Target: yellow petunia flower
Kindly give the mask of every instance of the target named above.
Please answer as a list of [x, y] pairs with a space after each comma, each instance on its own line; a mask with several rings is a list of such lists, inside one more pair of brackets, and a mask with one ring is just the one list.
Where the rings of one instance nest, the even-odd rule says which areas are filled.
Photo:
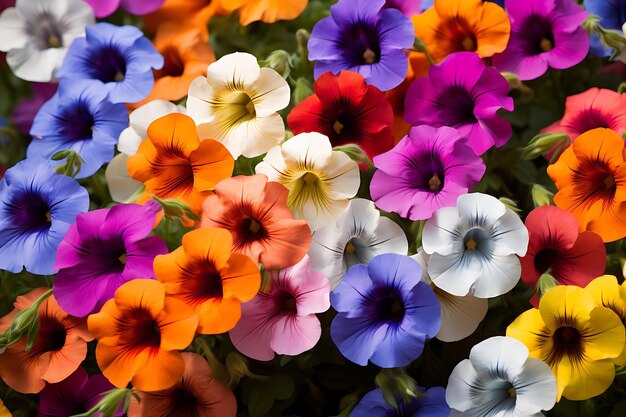
[[557, 380], [558, 401], [562, 396], [571, 400], [584, 400], [601, 394], [609, 387], [615, 376], [614, 362], [624, 349], [625, 329], [619, 317], [611, 309], [597, 305], [591, 292], [577, 286], [557, 286], [546, 293], [540, 300], [539, 309], [531, 309], [521, 314], [507, 329], [506, 335], [520, 340], [528, 347], [531, 357], [541, 359], [549, 365]]
[[0, 400], [0, 417], [10, 417], [12, 416], [8, 409], [5, 407], [1, 399]]

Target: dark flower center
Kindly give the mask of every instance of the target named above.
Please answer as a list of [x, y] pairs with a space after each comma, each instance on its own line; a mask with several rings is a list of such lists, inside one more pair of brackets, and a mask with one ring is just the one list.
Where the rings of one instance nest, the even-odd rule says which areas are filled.
[[197, 305], [211, 299], [220, 298], [223, 296], [222, 278], [218, 271], [210, 264], [204, 262], [200, 264], [190, 265], [183, 269], [183, 278], [181, 291], [188, 303], [192, 305]]
[[441, 106], [448, 110], [441, 113], [440, 121], [443, 125], [447, 125], [453, 127], [477, 123], [477, 119], [474, 113], [474, 99], [471, 94], [464, 88], [460, 86], [453, 86], [443, 90], [438, 96], [437, 99]]
[[263, 226], [262, 222], [251, 216], [244, 215], [231, 231], [233, 234], [233, 241], [236, 249], [240, 250], [241, 249], [248, 246], [254, 242], [263, 240], [268, 237], [268, 233]]
[[578, 169], [574, 171], [573, 182], [576, 186], [574, 198], [582, 205], [590, 205], [599, 200], [604, 202], [605, 207], [612, 206], [617, 187], [614, 175], [607, 163], [603, 160], [591, 160], [587, 159], [582, 161]]
[[344, 48], [344, 52], [348, 58], [350, 65], [356, 66], [363, 65], [370, 65], [379, 62], [381, 54], [378, 30], [376, 26], [362, 22], [349, 27], [342, 33], [341, 38], [343, 40], [342, 44]]
[[118, 330], [124, 342], [120, 341], [126, 348], [133, 350], [142, 350], [148, 348], [159, 348], [161, 341], [161, 334], [159, 325], [149, 312], [141, 308], [136, 308], [126, 315], [123, 320], [118, 321]]
[[[152, 170], [155, 175], [160, 177], [159, 186], [154, 189], [154, 193], [159, 197], [163, 198], [176, 197], [190, 193], [193, 189], [194, 183], [194, 170], [192, 165], [189, 160], [174, 153], [169, 155], [157, 157], [157, 159], [152, 165]], [[179, 153], [176, 149], [172, 151]]]
[[73, 106], [69, 106], [64, 109], [57, 118], [57, 133], [70, 141], [78, 141], [91, 139], [93, 136], [93, 132], [95, 125], [94, 117], [89, 108], [87, 103], [79, 99]]
[[399, 324], [403, 320], [405, 313], [405, 304], [401, 295], [397, 289], [392, 287], [377, 287], [371, 291], [367, 302], [372, 310], [372, 319], [379, 323]]
[[169, 47], [164, 50], [162, 54], [164, 58], [164, 65], [162, 69], [155, 71], [155, 77], [158, 78], [167, 77], [165, 76], [177, 77], [181, 76], [184, 72], [185, 68], [185, 64], [179, 53], [175, 47]]
[[277, 308], [279, 312], [293, 314], [294, 316], [297, 312], [297, 307], [296, 298], [290, 293], [282, 289], [275, 297], [277, 304]]
[[422, 153], [416, 155], [408, 156], [406, 160], [410, 174], [408, 181], [409, 185], [412, 189], [429, 191], [435, 193], [439, 192], [443, 189], [445, 182], [445, 168], [438, 154], [435, 150]]
[[568, 127], [574, 131], [578, 135], [579, 135], [595, 128], [613, 128], [614, 122], [611, 116], [600, 111], [594, 108], [588, 108], [581, 112], [570, 122]]
[[562, 358], [566, 356], [574, 361], [580, 360], [584, 353], [584, 342], [583, 337], [579, 330], [575, 327], [566, 325], [556, 329], [552, 336], [553, 347], [546, 361], [549, 366], [559, 362]]
[[50, 317], [44, 317], [40, 317], [40, 326], [36, 341], [30, 352], [32, 355], [37, 356], [47, 352], [53, 352], [61, 350], [65, 346], [67, 332], [61, 323]]
[[94, 51], [91, 56], [91, 75], [95, 78], [105, 83], [122, 81], [124, 79], [126, 72], [126, 61], [123, 55], [114, 46], [110, 46]]
[[172, 415], [178, 417], [197, 417], [201, 415], [198, 411], [199, 402], [195, 395], [186, 389], [180, 388], [169, 394], [171, 399], [171, 406], [169, 407], [167, 416]]
[[466, 253], [468, 252], [471, 254], [489, 255], [491, 252], [491, 244], [488, 233], [484, 230], [478, 227], [476, 227], [467, 231], [463, 239], [463, 242]]
[[345, 111], [341, 111], [336, 117], [334, 121], [331, 119], [330, 123], [332, 128], [332, 132], [330, 136], [333, 145], [342, 145], [358, 136], [356, 133], [357, 124], [354, 115]]
[[51, 212], [47, 202], [43, 199], [41, 195], [35, 193], [33, 189], [16, 193], [11, 200], [5, 202], [8, 216], [13, 226], [21, 232], [34, 232], [47, 230], [51, 225]]
[[26, 29], [27, 33], [33, 38], [34, 45], [40, 50], [43, 50], [53, 48], [59, 48], [63, 46], [63, 33], [66, 29], [66, 25], [61, 21], [60, 21], [53, 15], [47, 12], [45, 12], [38, 15], [36, 21], [31, 22], [27, 22]]
[[534, 264], [536, 270], [540, 273], [544, 273], [548, 271], [552, 266], [554, 260], [558, 259], [559, 253], [552, 249], [544, 249], [536, 254]]
[[463, 19], [458, 17], [456, 18], [445, 21], [442, 26], [442, 30], [437, 31], [435, 34], [436, 39], [442, 44], [449, 44], [452, 52], [458, 52], [465, 51], [472, 52], [476, 51], [478, 45], [476, 36], [470, 27], [470, 25]]
[[524, 47], [526, 53], [530, 55], [537, 55], [552, 50], [555, 44], [553, 31], [551, 21], [542, 16], [531, 15], [523, 23], [519, 32], [523, 34]]

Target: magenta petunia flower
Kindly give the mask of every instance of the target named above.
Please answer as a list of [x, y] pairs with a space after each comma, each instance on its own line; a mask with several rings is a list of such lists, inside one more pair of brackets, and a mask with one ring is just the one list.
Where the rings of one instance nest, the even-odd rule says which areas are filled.
[[506, 11], [511, 21], [511, 33], [508, 45], [505, 51], [494, 56], [493, 61], [494, 66], [503, 72], [511, 72], [517, 74], [521, 80], [529, 80], [537, 78], [544, 74], [548, 68], [563, 69], [569, 68], [581, 62], [587, 54], [590, 46], [589, 35], [581, 26], [589, 14], [572, 0], [506, 0], [505, 5]]
[[385, 211], [397, 213], [401, 216], [416, 221], [430, 218], [437, 209], [448, 206], [455, 206], [458, 196], [466, 193], [479, 182], [485, 171], [485, 166], [482, 160], [466, 145], [462, 136], [457, 130], [447, 127], [435, 128], [423, 125], [411, 129], [409, 135], [405, 137], [391, 150], [374, 158], [374, 163], [377, 168], [370, 185], [371, 196], [377, 207]]
[[423, 3], [419, 0], [386, 0], [385, 8], [394, 8], [399, 10], [406, 16], [410, 18], [415, 15], [419, 13], [426, 8], [420, 3]]
[[115, 12], [120, 7], [130, 14], [143, 16], [158, 10], [166, 0], [85, 0], [93, 9], [96, 17], [101, 18], [109, 16]]
[[77, 317], [84, 317], [99, 310], [106, 301], [113, 297], [116, 290], [127, 281], [139, 278], [154, 278], [153, 261], [157, 255], [169, 253], [166, 244], [158, 236], [149, 236], [154, 226], [160, 207], [155, 201], [149, 201], [146, 205], [128, 204], [116, 205], [109, 209], [101, 209], [79, 215], [69, 230], [59, 248], [54, 268], [59, 270], [53, 285], [54, 294], [60, 306], [68, 313]]
[[477, 54], [470, 52], [458, 52], [450, 55], [439, 64], [431, 67], [428, 76], [416, 79], [408, 90], [405, 100], [405, 111], [404, 115], [406, 122], [415, 126], [424, 124], [436, 127], [449, 126], [457, 129], [467, 139], [467, 144], [477, 155], [481, 155], [494, 145], [501, 148], [511, 137], [512, 129], [510, 123], [498, 115], [497, 111], [501, 109], [512, 111], [514, 107], [513, 99], [508, 97], [509, 85], [505, 78], [493, 68], [487, 67]]
[[313, 348], [321, 336], [321, 324], [315, 313], [322, 313], [330, 308], [330, 283], [324, 274], [310, 270], [310, 259], [306, 255], [300, 262], [291, 267], [270, 273], [271, 283], [268, 292], [261, 292], [251, 301], [241, 305], [242, 317], [235, 327], [229, 333], [234, 346], [242, 353], [254, 359], [267, 361], [273, 359], [275, 353], [294, 356]]

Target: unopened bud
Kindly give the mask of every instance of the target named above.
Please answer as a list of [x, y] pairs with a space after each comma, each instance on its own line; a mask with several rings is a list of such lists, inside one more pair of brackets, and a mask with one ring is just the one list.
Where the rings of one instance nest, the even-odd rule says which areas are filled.
[[517, 213], [521, 212], [521, 209], [518, 208], [517, 202], [511, 199], [504, 197], [502, 197], [498, 199], [506, 208], [511, 210]]
[[414, 379], [407, 374], [403, 368], [391, 368], [381, 370], [375, 379], [376, 385], [380, 387], [383, 397], [388, 404], [396, 409], [399, 408], [398, 402], [409, 403], [415, 399], [425, 396], [418, 387]]
[[544, 206], [548, 205], [552, 205], [553, 201], [554, 193], [551, 192], [544, 187], [538, 184], [533, 184], [531, 192], [534, 205], [536, 207]]
[[367, 155], [362, 149], [362, 148], [355, 144], [348, 144], [346, 145], [338, 146], [333, 148], [334, 151], [339, 151], [344, 153], [350, 157], [354, 161], [360, 164], [365, 164], [371, 169], [375, 168], [371, 161]]
[[296, 85], [294, 89], [293, 96], [294, 101], [296, 105], [300, 103], [307, 98], [313, 94], [313, 89], [305, 78], [297, 78]]
[[530, 140], [527, 146], [522, 149], [522, 158], [526, 160], [531, 160], [553, 151], [554, 157], [558, 157], [562, 151], [569, 143], [570, 139], [568, 135], [564, 133], [544, 133], [536, 136]]
[[102, 417], [113, 417], [120, 412], [126, 412], [130, 403], [131, 397], [134, 397], [139, 403], [140, 399], [139, 396], [130, 389], [125, 389], [115, 388], [108, 391], [104, 394], [99, 402], [92, 408], [83, 413], [70, 416], [73, 417], [90, 417], [100, 412]]
[[26, 336], [27, 338], [27, 342], [26, 351], [29, 351], [34, 344], [36, 340], [39, 328], [39, 316], [38, 312], [40, 304], [52, 294], [52, 290], [50, 289], [40, 296], [32, 305], [16, 314], [12, 322], [6, 330], [0, 334], [0, 348], [3, 349], [17, 342]]
[[555, 278], [551, 275], [550, 270], [542, 274], [537, 283], [537, 293], [540, 298], [547, 293], [551, 289], [559, 285]]
[[260, 62], [260, 64], [266, 67], [273, 69], [280, 74], [284, 78], [288, 78], [291, 72], [292, 66], [293, 68], [291, 57], [289, 53], [283, 50], [278, 50], [271, 53], [265, 61]]
[[199, 221], [199, 218], [191, 209], [188, 204], [182, 201], [173, 199], [161, 199], [151, 194], [151, 198], [155, 201], [162, 207], [164, 215], [168, 220], [172, 220], [179, 219], [183, 220], [187, 219], [195, 221]]

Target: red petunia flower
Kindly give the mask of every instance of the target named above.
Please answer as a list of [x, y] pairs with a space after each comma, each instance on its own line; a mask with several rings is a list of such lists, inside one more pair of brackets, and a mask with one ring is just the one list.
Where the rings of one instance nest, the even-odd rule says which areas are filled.
[[294, 135], [307, 132], [316, 132], [321, 133], [329, 137], [333, 146], [339, 146], [347, 144], [358, 144], [370, 158], [387, 151], [392, 148], [394, 144], [393, 128], [394, 116], [392, 108], [383, 92], [373, 85], [368, 85], [363, 77], [358, 73], [347, 71], [341, 71], [338, 75], [328, 72], [319, 77], [314, 84], [314, 94], [303, 101], [291, 111], [287, 119], [289, 125]]
[[[544, 273], [550, 271], [550, 273], [560, 285], [575, 285], [583, 288], [596, 277], [603, 275], [605, 268], [606, 249], [600, 236], [593, 232], [587, 231], [579, 233], [579, 224], [573, 214], [554, 206], [540, 206], [530, 212], [526, 219], [525, 224], [529, 233], [529, 244], [527, 254], [521, 259], [522, 273], [522, 280], [531, 287], [535, 288], [540, 277]], [[537, 297], [533, 297], [530, 302], [537, 307], [538, 303]]]

